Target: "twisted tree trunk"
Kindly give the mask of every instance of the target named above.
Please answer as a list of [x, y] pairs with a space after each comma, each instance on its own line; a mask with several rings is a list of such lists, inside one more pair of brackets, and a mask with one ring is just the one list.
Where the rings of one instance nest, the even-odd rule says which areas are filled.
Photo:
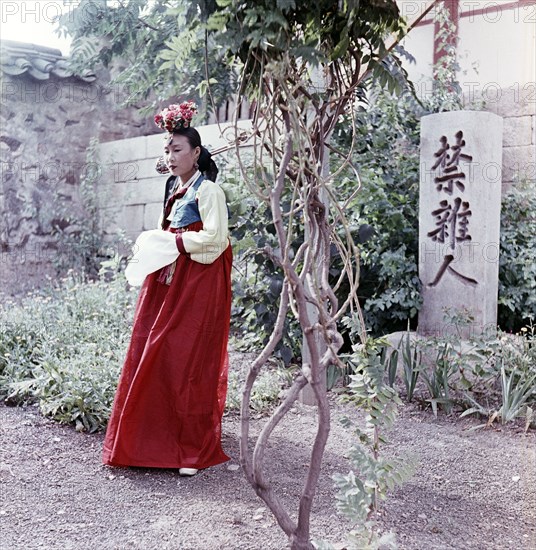
[[[282, 271], [284, 278], [274, 330], [267, 344], [252, 365], [245, 384], [241, 409], [241, 429], [240, 454], [242, 467], [249, 482], [270, 509], [288, 538], [291, 550], [310, 550], [314, 548], [310, 540], [310, 518], [324, 452], [330, 430], [330, 410], [324, 383], [327, 366], [332, 365], [342, 366], [338, 353], [343, 341], [336, 324], [349, 308], [361, 316], [357, 296], [358, 279], [358, 254], [344, 213], [353, 196], [341, 202], [339, 197], [334, 197], [330, 184], [332, 178], [349, 164], [357, 175], [356, 193], [359, 189], [359, 176], [350, 161], [351, 150], [344, 155], [342, 165], [335, 174], [328, 175], [326, 149], [341, 153], [327, 144], [339, 117], [353, 101], [359, 85], [368, 73], [368, 67], [361, 65], [361, 51], [350, 51], [350, 66], [335, 61], [327, 65], [325, 93], [312, 92], [311, 79], [306, 65], [286, 55], [277, 60], [255, 59], [262, 68], [262, 95], [257, 100], [253, 134], [253, 161], [257, 178], [250, 180], [240, 157], [240, 147], [235, 150], [245, 181], [254, 195], [269, 204], [278, 241], [278, 250], [264, 250]], [[310, 457], [310, 464], [300, 498], [297, 522], [293, 520], [265, 476], [264, 459], [270, 436], [298, 398], [301, 390], [309, 383], [318, 409], [318, 426]], [[264, 427], [254, 445], [250, 445], [250, 398], [256, 378], [282, 338], [285, 319], [291, 313], [298, 321], [309, 353], [286, 396]], [[336, 248], [342, 260], [343, 270], [338, 280], [330, 283], [329, 271], [332, 246]], [[345, 279], [350, 290], [342, 305], [338, 303], [334, 292]], [[408, 28], [417, 23], [438, 0], [429, 0], [427, 6]], [[328, 199], [333, 209], [331, 219], [323, 197]], [[385, 55], [399, 40], [393, 40], [385, 47]], [[367, 339], [362, 322], [362, 340]], [[286, 202], [291, 204], [287, 211], [282, 207]]]

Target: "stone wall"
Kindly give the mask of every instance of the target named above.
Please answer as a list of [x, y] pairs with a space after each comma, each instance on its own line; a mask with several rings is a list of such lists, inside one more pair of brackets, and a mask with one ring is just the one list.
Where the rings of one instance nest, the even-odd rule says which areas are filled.
[[[79, 188], [81, 175], [95, 168], [86, 164], [86, 152], [92, 137], [102, 141], [154, 133], [154, 124], [145, 116], [140, 116], [137, 108], [121, 109], [122, 93], [110, 87], [109, 73], [102, 71], [94, 82], [89, 83], [73, 77], [63, 78], [51, 74], [47, 80], [36, 80], [28, 72], [15, 76], [2, 74], [1, 88], [0, 151], [1, 155], [0, 216], [0, 290], [6, 293], [16, 293], [41, 284], [46, 276], [57, 276], [57, 266], [67, 265], [74, 252], [70, 248], [80, 230], [78, 220], [83, 213], [83, 203], [80, 199]], [[58, 229], [73, 237], [68, 239], [53, 234]]]
[[[120, 253], [125, 253], [124, 242], [116, 236], [116, 230], [123, 230], [131, 240], [141, 231], [155, 227], [160, 213], [165, 176], [158, 175], [154, 168], [156, 160], [163, 152], [162, 136], [149, 117], [140, 115], [137, 109], [119, 109], [121, 96], [108, 86], [109, 76], [102, 73], [94, 83], [87, 83], [65, 78], [38, 82], [27, 75], [3, 78], [0, 147], [1, 155], [0, 220], [0, 291], [14, 293], [42, 284], [46, 275], [56, 276], [58, 265], [67, 264], [76, 255], [72, 249], [72, 243], [82, 231], [77, 219], [83, 215], [79, 191], [80, 175], [96, 168], [86, 163], [86, 151], [91, 138], [99, 139], [98, 180], [96, 191], [102, 206], [98, 221], [108, 233], [108, 239]], [[484, 101], [486, 109], [504, 117], [502, 184], [503, 193], [519, 180], [536, 178], [536, 90], [527, 85], [522, 89], [498, 90], [494, 97], [473, 98], [467, 103]], [[222, 145], [218, 125], [202, 128], [203, 141], [212, 148]], [[66, 240], [52, 236], [54, 226], [59, 227], [70, 237]]]
[[514, 86], [504, 89], [496, 88], [485, 97], [477, 98], [484, 103], [484, 109], [504, 117], [503, 144], [502, 189], [504, 193], [519, 181], [528, 180], [536, 181], [536, 83], [529, 83], [524, 86]]
[[[158, 157], [162, 154], [162, 138], [158, 136], [149, 136], [103, 143], [99, 148], [104, 164], [121, 167], [121, 180], [109, 185], [110, 196], [108, 204], [123, 205], [114, 215], [112, 206], [107, 206], [108, 217], [114, 220], [113, 227], [121, 229], [131, 238], [135, 238], [140, 231], [155, 227], [161, 210], [165, 177], [157, 174], [154, 168]], [[527, 86], [524, 90], [500, 90], [494, 98], [469, 98], [474, 103], [484, 103], [485, 109], [504, 117], [502, 187], [503, 193], [522, 178], [536, 180], [536, 91]], [[210, 125], [201, 129], [203, 142], [216, 147], [220, 142], [218, 125]], [[501, 177], [500, 171], [489, 169], [489, 177]]]
[[[101, 178], [99, 193], [102, 204], [102, 221], [110, 242], [115, 243], [116, 249], [121, 249], [123, 241], [116, 236], [118, 231], [124, 232], [128, 239], [134, 240], [142, 230], [156, 229], [163, 204], [164, 185], [168, 176], [157, 173], [155, 168], [157, 159], [162, 156], [164, 147], [164, 132], [157, 135], [118, 140], [100, 144], [98, 150], [101, 164], [109, 176]], [[212, 151], [227, 143], [219, 133], [232, 126], [229, 122], [197, 127], [204, 145]], [[220, 168], [219, 179], [225, 177], [225, 169], [216, 156], [215, 160]], [[239, 121], [239, 127], [248, 127], [251, 123], [247, 120]]]

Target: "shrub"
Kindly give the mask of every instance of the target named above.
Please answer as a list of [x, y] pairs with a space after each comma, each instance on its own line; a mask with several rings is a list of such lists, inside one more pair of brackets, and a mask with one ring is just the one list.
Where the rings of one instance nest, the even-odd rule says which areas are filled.
[[536, 233], [534, 229], [536, 225], [536, 182], [518, 184], [503, 197], [502, 206], [499, 269], [499, 290], [498, 321], [500, 326], [505, 330], [518, 331], [531, 320], [536, 320]]
[[[266, 369], [262, 370], [257, 379], [253, 388], [250, 402], [251, 410], [257, 414], [265, 414], [275, 406], [279, 401], [285, 388], [291, 384], [292, 378], [289, 371], [282, 366], [279, 361], [275, 361]], [[226, 412], [239, 412], [242, 401], [242, 392], [245, 380], [248, 374], [249, 366], [246, 361], [242, 361], [233, 362], [229, 372], [228, 387], [226, 406]]]
[[[418, 212], [420, 117], [427, 112], [408, 92], [397, 98], [380, 89], [375, 89], [369, 98], [367, 107], [357, 110], [354, 114], [357, 133], [355, 148], [352, 160], [360, 176], [361, 186], [348, 210], [355, 232], [355, 240], [360, 244], [360, 277], [359, 296], [367, 328], [374, 336], [406, 328], [408, 319], [415, 320], [421, 304], [420, 287], [417, 264], [418, 244]], [[340, 148], [348, 151], [351, 141], [348, 130], [353, 125], [347, 116], [340, 120], [334, 139]], [[339, 194], [343, 196], [356, 186], [355, 178], [349, 177], [338, 185]]]
[[[400, 342], [402, 370], [401, 377], [406, 387], [406, 400], [411, 401], [415, 388], [409, 391], [407, 381], [409, 372], [415, 373], [415, 381], [419, 374], [424, 381], [414, 395], [423, 403], [430, 404], [435, 415], [442, 408], [446, 413], [463, 410], [462, 416], [475, 413], [488, 418], [489, 425], [498, 418], [502, 423], [510, 422], [522, 416], [526, 418], [526, 430], [532, 424], [534, 415], [533, 411], [536, 401], [536, 335], [534, 326], [523, 327], [518, 334], [509, 334], [499, 330], [489, 330], [483, 334], [473, 336], [468, 340], [462, 340], [461, 333], [474, 321], [468, 312], [447, 310], [445, 314], [445, 323], [457, 330], [435, 337], [421, 338], [411, 342], [409, 334]], [[396, 367], [395, 372], [389, 374], [390, 378], [395, 379]]]
[[74, 423], [79, 430], [96, 431], [106, 424], [128, 340], [135, 293], [128, 290], [122, 277], [116, 277], [111, 281], [85, 281], [71, 272], [67, 277], [55, 285], [29, 294], [21, 300], [20, 304], [8, 303], [0, 307], [4, 321], [0, 335], [0, 394], [12, 402], [36, 401], [43, 413], [63, 422]]
[[[89, 281], [72, 272], [65, 278], [52, 286], [28, 294], [18, 303], [9, 300], [0, 306], [0, 311], [3, 321], [0, 332], [0, 395], [10, 404], [36, 403], [43, 414], [63, 423], [73, 424], [77, 430], [94, 432], [105, 428], [110, 414], [120, 372], [131, 334], [133, 310], [138, 290], [129, 288], [122, 274], [102, 274], [99, 280]], [[288, 381], [284, 371], [277, 367], [265, 372], [260, 378], [252, 398], [252, 407], [255, 412], [262, 413], [278, 401], [281, 389]], [[227, 411], [237, 410], [240, 406], [242, 387], [247, 372], [242, 364], [230, 370]]]
[[[270, 336], [276, 319], [283, 278], [282, 270], [275, 265], [266, 249], [277, 250], [277, 240], [275, 231], [267, 205], [249, 192], [235, 175], [237, 171], [232, 161], [227, 160], [222, 186], [225, 190], [231, 213], [230, 225], [234, 256], [232, 286], [233, 300], [231, 318], [233, 346], [239, 350], [247, 352], [262, 348]], [[295, 321], [287, 320], [284, 329], [283, 339], [277, 346], [274, 355], [287, 365], [300, 355], [301, 343], [301, 334]]]

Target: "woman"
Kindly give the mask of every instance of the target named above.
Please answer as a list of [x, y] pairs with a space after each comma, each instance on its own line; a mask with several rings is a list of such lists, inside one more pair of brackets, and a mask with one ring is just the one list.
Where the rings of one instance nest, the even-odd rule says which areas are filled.
[[191, 101], [171, 106], [155, 116], [155, 122], [166, 131], [164, 161], [172, 175], [168, 178], [160, 229], [143, 232], [136, 242], [136, 252], [125, 273], [132, 284], [142, 284], [135, 313], [132, 337], [120, 379], [104, 443], [103, 462], [108, 465], [178, 468], [180, 475], [195, 475], [197, 471], [229, 460], [221, 447], [221, 421], [226, 397], [228, 364], [227, 349], [231, 301], [230, 279], [232, 254], [228, 238], [228, 213], [223, 190], [204, 175], [215, 177], [217, 170], [197, 131], [189, 125], [197, 107]]

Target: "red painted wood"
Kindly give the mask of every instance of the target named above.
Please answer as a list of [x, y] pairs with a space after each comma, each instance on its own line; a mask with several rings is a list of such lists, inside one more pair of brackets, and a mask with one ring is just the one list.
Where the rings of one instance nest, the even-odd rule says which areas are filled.
[[[454, 25], [453, 31], [448, 38], [448, 44], [452, 46], [456, 45], [458, 39], [459, 21], [459, 0], [444, 0], [444, 4], [449, 13], [449, 18]], [[434, 49], [433, 62], [435, 66], [441, 58], [445, 55], [444, 49], [439, 49], [438, 33], [441, 31], [439, 22], [434, 22]]]
[[[484, 15], [491, 15], [505, 11], [511, 11], [517, 9], [521, 9], [525, 12], [524, 17], [534, 17], [534, 13], [526, 12], [525, 8], [536, 5], [536, 0], [519, 0], [500, 5], [490, 1], [485, 3], [483, 7], [476, 7], [478, 6], [482, 6], [484, 0], [462, 0], [461, 5], [462, 11], [459, 12], [458, 17], [463, 18], [474, 17]], [[416, 27], [434, 24], [433, 19], [426, 19], [417, 23]], [[463, 9], [469, 7], [472, 9]], [[520, 21], [522, 16], [520, 14]]]

